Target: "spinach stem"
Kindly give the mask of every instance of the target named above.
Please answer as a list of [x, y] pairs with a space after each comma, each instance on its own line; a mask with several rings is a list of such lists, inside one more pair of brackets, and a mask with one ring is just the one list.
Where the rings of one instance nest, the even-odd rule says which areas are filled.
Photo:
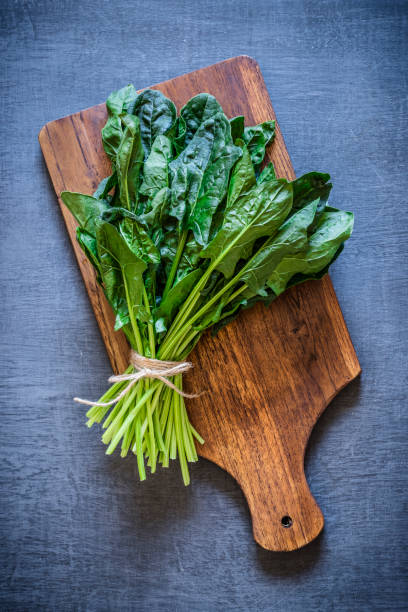
[[165, 287], [163, 291], [163, 300], [171, 288], [178, 269], [179, 262], [181, 258], [187, 238], [188, 234], [188, 230], [184, 230], [180, 238], [177, 249], [166, 283]]
[[[148, 327], [149, 343], [151, 355], [152, 358], [156, 357], [155, 356], [155, 338], [154, 329], [152, 324], [149, 320]], [[144, 304], [148, 314], [150, 320], [151, 314], [151, 313], [149, 301], [145, 286], [143, 286], [143, 298]]]

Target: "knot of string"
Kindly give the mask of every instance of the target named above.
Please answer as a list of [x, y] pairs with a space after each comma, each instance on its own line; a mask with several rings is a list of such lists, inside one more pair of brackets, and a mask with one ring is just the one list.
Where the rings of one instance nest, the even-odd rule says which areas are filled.
[[193, 367], [192, 362], [164, 361], [146, 357], [132, 350], [130, 356], [130, 362], [135, 371], [131, 373], [127, 373], [119, 375], [114, 375], [109, 378], [109, 382], [114, 383], [128, 382], [124, 389], [115, 397], [111, 400], [103, 403], [90, 401], [75, 397], [73, 401], [90, 406], [109, 406], [114, 404], [124, 397], [137, 382], [144, 378], [156, 379], [161, 381], [170, 388], [182, 396], [188, 398], [198, 397], [201, 394], [189, 394], [184, 392], [173, 383], [169, 378], [179, 374], [183, 374]]

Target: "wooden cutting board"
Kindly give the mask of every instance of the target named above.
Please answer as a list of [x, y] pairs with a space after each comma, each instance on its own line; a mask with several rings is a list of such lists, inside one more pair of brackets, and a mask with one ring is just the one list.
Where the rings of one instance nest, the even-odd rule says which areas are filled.
[[[199, 398], [189, 401], [188, 408], [192, 422], [207, 442], [198, 448], [199, 454], [221, 466], [237, 480], [247, 499], [252, 518], [254, 538], [264, 548], [275, 551], [290, 551], [301, 547], [313, 540], [322, 530], [324, 522], [322, 513], [310, 491], [304, 473], [304, 453], [312, 428], [330, 401], [343, 387], [361, 372], [330, 278], [326, 276], [323, 280], [309, 282], [286, 292], [267, 309], [262, 304], [244, 312], [214, 338], [205, 334], [190, 357], [196, 366], [192, 374], [185, 377], [188, 390], [209, 390]], [[92, 193], [102, 178], [110, 173], [110, 166], [102, 147], [100, 131], [106, 119], [105, 104], [99, 105], [49, 123], [41, 129], [39, 140], [56, 193], [66, 190]], [[239, 56], [154, 86], [174, 101], [179, 109], [190, 97], [206, 91], [216, 96], [229, 116], [244, 114], [247, 126], [276, 118], [258, 64], [251, 57]], [[121, 372], [128, 366], [128, 345], [122, 333], [113, 331], [114, 316], [96, 281], [94, 272], [75, 240], [76, 221], [58, 199], [79, 265], [114, 371]], [[278, 126], [276, 137], [267, 157], [274, 162], [278, 176], [292, 179], [296, 176]]]

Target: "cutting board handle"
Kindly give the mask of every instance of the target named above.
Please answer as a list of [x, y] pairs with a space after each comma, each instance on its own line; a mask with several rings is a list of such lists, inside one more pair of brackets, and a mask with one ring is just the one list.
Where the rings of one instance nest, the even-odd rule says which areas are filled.
[[297, 466], [292, 466], [290, 472], [288, 480], [279, 484], [279, 496], [270, 495], [271, 487], [270, 476], [273, 472], [274, 466], [270, 465], [259, 473], [257, 486], [246, 492], [244, 483], [240, 483], [246, 496], [251, 514], [254, 539], [263, 548], [275, 551], [291, 551], [302, 547], [314, 540], [320, 533], [325, 525], [323, 515], [310, 490], [305, 476], [303, 462]]

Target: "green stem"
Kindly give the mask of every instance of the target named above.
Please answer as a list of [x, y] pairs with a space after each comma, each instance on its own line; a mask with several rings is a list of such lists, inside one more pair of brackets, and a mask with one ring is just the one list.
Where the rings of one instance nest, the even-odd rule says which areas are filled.
[[[108, 444], [116, 434], [121, 427], [123, 420], [126, 416], [126, 414], [131, 403], [137, 393], [137, 385], [136, 385], [120, 400], [113, 411], [112, 411], [107, 420], [112, 420], [109, 426], [104, 433], [102, 437], [102, 441], [106, 444]], [[112, 414], [114, 414], [114, 418], [110, 419]], [[118, 404], [120, 408], [118, 413]], [[106, 427], [105, 422], [104, 425]]]
[[[183, 440], [182, 426], [181, 403], [181, 396], [175, 392], [176, 396], [174, 399], [175, 405], [175, 430], [177, 447], [179, 460], [184, 484], [187, 486], [190, 482], [190, 480], [185, 451]], [[181, 375], [177, 375], [175, 378], [175, 383], [180, 389], [181, 379]]]
[[[146, 479], [146, 474], [142, 447], [141, 426], [141, 417], [139, 413], [136, 420], [135, 435], [135, 441], [137, 461], [140, 480], [142, 481]], [[135, 447], [133, 447], [133, 452], [135, 451]]]
[[[151, 356], [153, 359], [155, 356], [155, 337], [153, 325], [149, 322], [148, 325], [149, 344], [150, 348]], [[145, 286], [143, 286], [143, 299], [146, 310], [149, 317], [150, 319], [151, 314], [150, 305]]]
[[137, 350], [140, 354], [143, 354], [143, 344], [140, 333], [139, 327], [134, 315], [133, 306], [131, 302], [128, 288], [125, 275], [123, 273], [122, 276], [125, 290], [126, 300], [127, 302], [129, 315], [132, 327], [136, 342]]
[[106, 454], [112, 454], [123, 435], [131, 424], [134, 419], [144, 404], [155, 391], [155, 387], [151, 387], [142, 397], [136, 404], [135, 406], [130, 412], [119, 429], [115, 434], [106, 451]]
[[187, 238], [188, 234], [188, 230], [184, 230], [180, 238], [177, 249], [166, 283], [163, 293], [163, 300], [171, 288], [178, 269], [178, 265], [182, 255]]

